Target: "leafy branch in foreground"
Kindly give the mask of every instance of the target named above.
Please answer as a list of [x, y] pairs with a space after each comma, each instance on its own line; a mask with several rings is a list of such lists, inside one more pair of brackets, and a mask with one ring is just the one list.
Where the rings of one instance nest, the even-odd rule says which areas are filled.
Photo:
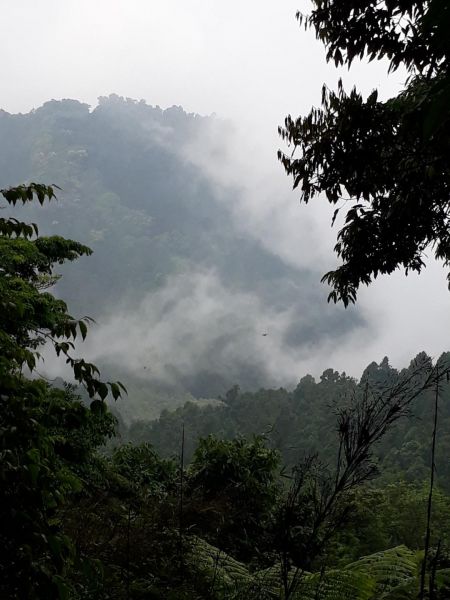
[[351, 65], [354, 58], [389, 59], [391, 70], [404, 65], [411, 75], [403, 91], [387, 101], [381, 101], [376, 90], [366, 98], [355, 89], [346, 94], [340, 81], [336, 92], [323, 87], [321, 108], [313, 108], [308, 115], [294, 119], [289, 114], [279, 132], [283, 140], [294, 149], [291, 153], [279, 152], [279, 158], [305, 203], [322, 194], [335, 209], [332, 224], [340, 212], [344, 213], [343, 225], [338, 233], [335, 251], [342, 264], [324, 275], [323, 280], [332, 287], [329, 300], [355, 303], [360, 284], [368, 285], [381, 274], [390, 274], [398, 268], [419, 273], [424, 266], [424, 253], [431, 246], [436, 257], [450, 267], [450, 160], [450, 48], [449, 39], [450, 13], [446, 0], [394, 2], [334, 0], [313, 0], [314, 9], [309, 16], [296, 15], [307, 28], [313, 28], [327, 50], [327, 59], [338, 65]]
[[[116, 400], [126, 388], [120, 383], [104, 383], [98, 380], [99, 372], [96, 366], [81, 359], [74, 358], [69, 352], [74, 349], [74, 342], [78, 335], [85, 339], [91, 318], [74, 319], [68, 312], [66, 303], [46, 291], [47, 286], [41, 283], [51, 281], [53, 265], [75, 260], [82, 256], [92, 254], [90, 248], [72, 240], [65, 239], [59, 236], [40, 237], [37, 225], [24, 223], [13, 218], [1, 218], [0, 226], [0, 374], [4, 377], [21, 371], [25, 364], [32, 372], [40, 355], [38, 348], [47, 343], [52, 344], [58, 356], [62, 354], [73, 371], [75, 380], [86, 387], [90, 397], [98, 396], [103, 401], [110, 392]], [[0, 191], [9, 205], [30, 202], [36, 197], [41, 205], [46, 199], [51, 200], [55, 198], [53, 187], [32, 183]]]
[[[62, 533], [56, 513], [69, 496], [82, 490], [83, 480], [75, 474], [74, 463], [86, 461], [95, 446], [103, 443], [114, 432], [114, 418], [108, 414], [104, 401], [109, 392], [117, 399], [125, 389], [121, 383], [101, 382], [97, 366], [70, 355], [77, 337], [86, 338], [90, 318], [75, 319], [68, 313], [67, 304], [47, 291], [50, 284], [58, 279], [52, 273], [53, 266], [91, 254], [91, 250], [83, 244], [57, 236], [40, 237], [37, 226], [11, 218], [1, 218], [0, 223], [0, 482], [0, 519], [2, 526], [0, 533], [0, 596], [15, 599], [69, 598], [70, 588], [66, 574], [75, 559], [71, 540]], [[57, 390], [41, 379], [25, 377], [24, 372], [26, 366], [32, 376], [40, 357], [39, 348], [49, 343], [72, 369], [75, 380], [86, 388], [92, 403], [86, 408], [69, 388]], [[40, 204], [55, 197], [53, 187], [32, 183], [0, 191], [8, 205], [30, 202], [36, 197]]]

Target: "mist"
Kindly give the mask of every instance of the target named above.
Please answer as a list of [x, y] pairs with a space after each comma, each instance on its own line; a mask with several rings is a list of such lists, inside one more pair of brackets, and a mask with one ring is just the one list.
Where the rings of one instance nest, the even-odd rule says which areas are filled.
[[[17, 45], [17, 31], [8, 29], [2, 39], [4, 60], [0, 67], [4, 80], [11, 81], [18, 70], [23, 75], [4, 90], [1, 107], [14, 113], [36, 108], [51, 98], [73, 98], [97, 107], [97, 97], [114, 92], [166, 108], [177, 104], [189, 113], [218, 116], [199, 120], [194, 134], [182, 137], [174, 124], [146, 121], [137, 133], [151, 145], [201, 180], [209, 190], [202, 208], [213, 206], [216, 232], [232, 223], [233, 233], [227, 242], [236, 248], [245, 240], [246, 252], [257, 254], [256, 260], [233, 258], [221, 269], [202, 247], [203, 256], [180, 263], [160, 281], [141, 285], [141, 276], [125, 272], [115, 303], [93, 313], [97, 323], [80, 352], [112, 369], [121, 369], [143, 380], [184, 387], [198, 394], [215, 393], [230, 384], [290, 386], [307, 372], [317, 376], [329, 366], [357, 377], [369, 362], [388, 356], [395, 366], [402, 366], [421, 349], [435, 357], [447, 349], [450, 300], [441, 266], [431, 261], [424, 275], [406, 277], [399, 272], [361, 291], [356, 306], [346, 309], [327, 304], [328, 288], [320, 283], [321, 276], [338, 265], [332, 249], [339, 226], [330, 227], [332, 211], [323, 198], [303, 206], [275, 156], [281, 144], [276, 130], [288, 113], [296, 116], [319, 104], [322, 82], [334, 87], [341, 76], [347, 89], [355, 84], [366, 94], [377, 86], [383, 98], [398, 92], [406, 76], [402, 71], [387, 77], [385, 63], [357, 64], [348, 72], [325, 63], [323, 49], [311, 33], [300, 31], [294, 17], [296, 9], [307, 9], [309, 3], [231, 2], [221, 7], [199, 0], [188, 5], [175, 0], [163, 4], [134, 2], [58, 2], [48, 0], [36, 6], [8, 6], [9, 19], [20, 26], [22, 43]], [[100, 273], [102, 256], [95, 237], [104, 235], [102, 227], [93, 225], [83, 241], [94, 244], [94, 258]], [[68, 206], [84, 194], [68, 189], [61, 191], [61, 206]], [[90, 295], [75, 300], [82, 314], [92, 314]], [[37, 37], [37, 31], [52, 17], [54, 25], [52, 36]], [[44, 364], [47, 374], [64, 373], [49, 356]], [[71, 265], [63, 273], [68, 280], [79, 267]], [[197, 385], [197, 374], [204, 373], [208, 385]], [[132, 217], [142, 224], [145, 220], [136, 209]], [[247, 267], [249, 275], [232, 274]], [[262, 267], [270, 262], [270, 278]], [[61, 213], [53, 222], [65, 223]], [[130, 263], [135, 250], [130, 243]], [[94, 169], [90, 179], [97, 185]], [[154, 235], [150, 225], [146, 236]]]
[[[193, 202], [194, 233], [207, 227], [212, 230], [205, 242], [197, 246], [192, 257], [180, 255], [175, 270], [171, 266], [166, 276], [156, 285], [147, 267], [153, 262], [151, 254], [133, 274], [121, 272], [125, 285], [114, 286], [115, 294], [101, 301], [102, 291], [88, 292], [76, 282], [86, 276], [92, 284], [100, 270], [114, 263], [114, 244], [105, 251], [95, 241], [103, 230], [98, 224], [83, 241], [94, 244], [94, 256], [83, 261], [81, 274], [73, 264], [64, 269], [62, 297], [73, 303], [97, 321], [85, 343], [78, 346], [77, 352], [103, 367], [111, 378], [118, 372], [124, 381], [140, 381], [140, 385], [189, 392], [198, 397], [215, 397], [237, 383], [244, 389], [285, 386], [292, 387], [307, 373], [317, 377], [328, 367], [358, 377], [369, 363], [387, 355], [395, 366], [402, 367], [420, 350], [436, 356], [447, 349], [448, 297], [441, 268], [434, 262], [422, 276], [405, 277], [400, 273], [376, 281], [369, 289], [362, 289], [357, 305], [346, 308], [327, 303], [328, 287], [319, 282], [323, 273], [337, 266], [332, 247], [337, 230], [330, 228], [332, 210], [324, 200], [302, 206], [276, 158], [277, 137], [270, 146], [241, 128], [238, 123], [218, 117], [202, 118], [184, 113], [180, 108], [164, 111], [115, 97], [99, 105], [106, 129], [114, 122], [116, 141], [139, 139], [143, 149], [149, 147], [152, 157], [164, 152], [190, 180], [192, 201], [180, 195], [179, 206]], [[120, 236], [125, 219], [147, 224], [140, 235], [149, 240], [155, 237], [152, 217], [140, 212], [123, 213], [118, 200], [111, 197], [112, 187], [106, 196], [107, 219], [117, 220], [117, 229], [108, 237]], [[42, 371], [50, 377], [70, 375], [50, 353], [46, 353]], [[80, 201], [62, 190], [61, 197], [63, 210], [76, 209]], [[130, 263], [136, 261], [138, 251], [132, 244], [126, 254]], [[59, 218], [52, 230], [62, 228], [66, 219], [58, 207]], [[214, 254], [210, 251], [220, 235], [226, 235]], [[88, 233], [81, 224], [76, 226], [82, 237]], [[87, 121], [96, 114], [94, 109], [84, 117]], [[97, 298], [93, 307], [85, 297]], [[163, 252], [174, 253], [169, 243]], [[207, 209], [208, 225], [202, 223]], [[74, 225], [66, 224], [66, 235]], [[60, 110], [56, 104], [46, 110]], [[133, 224], [129, 232], [138, 232]], [[70, 219], [78, 219], [74, 211]]]

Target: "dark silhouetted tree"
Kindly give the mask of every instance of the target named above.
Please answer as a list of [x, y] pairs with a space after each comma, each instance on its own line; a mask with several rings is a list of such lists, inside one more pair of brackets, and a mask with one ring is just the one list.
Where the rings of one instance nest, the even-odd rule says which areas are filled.
[[337, 91], [323, 87], [321, 108], [313, 108], [307, 116], [296, 119], [288, 116], [280, 130], [281, 137], [294, 149], [289, 154], [279, 151], [279, 158], [305, 203], [322, 193], [335, 208], [333, 223], [341, 210], [345, 215], [334, 249], [342, 264], [322, 277], [333, 288], [328, 299], [346, 304], [355, 302], [359, 285], [369, 285], [379, 274], [389, 274], [398, 268], [419, 273], [423, 267], [425, 250], [431, 245], [436, 257], [450, 267], [449, 211], [450, 207], [450, 35], [450, 7], [446, 0], [415, 1], [341, 0], [313, 0], [314, 8], [308, 16], [297, 14], [299, 21], [312, 28], [327, 50], [327, 60], [350, 67], [354, 58], [389, 59], [391, 71], [401, 67], [410, 72], [404, 91], [387, 101], [381, 101], [376, 90], [365, 99], [355, 88], [347, 94], [340, 80]]

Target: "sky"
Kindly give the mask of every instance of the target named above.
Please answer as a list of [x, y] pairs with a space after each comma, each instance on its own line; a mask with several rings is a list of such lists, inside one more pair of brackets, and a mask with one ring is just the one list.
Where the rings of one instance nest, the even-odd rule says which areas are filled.
[[[50, 99], [73, 98], [95, 105], [98, 97], [114, 93], [164, 107], [181, 104], [186, 111], [207, 115], [214, 113], [232, 122], [234, 134], [227, 141], [226, 161], [213, 161], [215, 139], [204, 140], [203, 148], [191, 148], [189, 159], [199, 165], [218, 186], [239, 186], [245, 192], [235, 209], [246, 230], [294, 265], [312, 265], [324, 272], [336, 265], [332, 250], [336, 230], [330, 231], [330, 211], [323, 201], [304, 207], [275, 158], [280, 142], [276, 130], [288, 113], [298, 117], [319, 103], [322, 83], [334, 88], [340, 76], [347, 88], [355, 84], [366, 94], [378, 87], [383, 98], [395, 95], [402, 87], [406, 74], [397, 72], [388, 77], [386, 63], [357, 64], [349, 71], [326, 64], [324, 49], [311, 32], [301, 30], [294, 16], [298, 9], [307, 12], [311, 4], [306, 0], [231, 0], [219, 3], [208, 0], [41, 0], [19, 0], [15, 2], [0, 0], [3, 28], [0, 43], [1, 108], [10, 112], [27, 112]], [[342, 345], [321, 349], [327, 354], [314, 357], [312, 369], [323, 363], [357, 376], [368, 362], [389, 356], [394, 366], [402, 366], [423, 349], [433, 356], [449, 349], [450, 297], [441, 267], [430, 260], [430, 267], [420, 276], [405, 277], [400, 273], [380, 279], [360, 293], [357, 309], [370, 324], [370, 339], [357, 332]]]

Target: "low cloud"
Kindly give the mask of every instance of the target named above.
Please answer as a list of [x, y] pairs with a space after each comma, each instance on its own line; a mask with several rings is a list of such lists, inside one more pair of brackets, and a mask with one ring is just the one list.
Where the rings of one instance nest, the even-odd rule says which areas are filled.
[[[78, 352], [91, 360], [106, 365], [113, 378], [116, 371], [145, 382], [187, 390], [197, 395], [215, 395], [235, 383], [251, 389], [263, 386], [293, 386], [306, 372], [318, 376], [325, 369], [331, 367], [357, 377], [370, 362], [388, 356], [395, 367], [405, 366], [414, 355], [423, 350], [435, 357], [449, 349], [450, 301], [442, 268], [432, 260], [423, 275], [406, 277], [399, 272], [390, 277], [381, 278], [368, 288], [361, 289], [357, 305], [346, 310], [326, 303], [328, 289], [319, 283], [322, 273], [335, 267], [336, 261], [332, 248], [336, 231], [330, 229], [331, 211], [326, 201], [319, 199], [307, 206], [299, 206], [298, 194], [290, 189], [290, 182], [276, 160], [277, 138], [262, 131], [253, 137], [250, 132], [219, 119], [201, 120], [200, 134], [178, 145], [174, 130], [158, 131], [159, 144], [177, 153], [209, 181], [216, 201], [229, 210], [237, 231], [260, 244], [266, 251], [266, 258], [277, 257], [282, 273], [267, 280], [249, 276], [247, 281], [235, 281], [217, 268], [186, 262], [182, 271], [168, 277], [159, 289], [117, 305], [109, 318], [102, 317]], [[49, 358], [45, 368], [53, 375], [61, 371]], [[155, 140], [155, 131], [147, 127], [149, 133]]]
[[[197, 393], [195, 379], [204, 374], [218, 377], [221, 384], [239, 383], [249, 387], [268, 385], [293, 385], [303, 374], [316, 366], [318, 343], [326, 348], [334, 343], [327, 331], [315, 332], [310, 325], [316, 321], [317, 329], [325, 311], [293, 305], [283, 310], [279, 310], [269, 305], [254, 293], [228, 289], [215, 271], [198, 271], [170, 277], [165, 286], [146, 296], [134, 310], [117, 313], [102, 325], [97, 326], [82, 349], [91, 360], [119, 366], [137, 377], [167, 384], [182, 383]], [[346, 337], [345, 330], [340, 337]]]

